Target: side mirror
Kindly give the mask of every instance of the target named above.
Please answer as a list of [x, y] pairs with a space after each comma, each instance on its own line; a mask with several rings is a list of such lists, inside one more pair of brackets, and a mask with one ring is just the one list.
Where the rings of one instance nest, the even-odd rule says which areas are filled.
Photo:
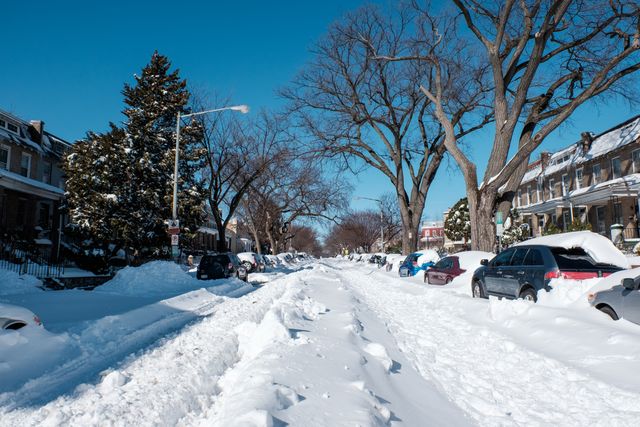
[[483, 266], [488, 266], [489, 264], [489, 263], [488, 259], [482, 259], [480, 263]]
[[622, 281], [622, 283], [623, 287], [629, 290], [635, 290], [637, 289], [634, 278], [624, 278]]

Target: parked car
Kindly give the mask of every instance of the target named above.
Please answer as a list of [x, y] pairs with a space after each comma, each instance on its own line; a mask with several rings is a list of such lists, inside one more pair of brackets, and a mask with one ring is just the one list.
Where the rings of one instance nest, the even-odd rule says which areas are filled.
[[235, 277], [246, 282], [248, 274], [244, 266], [242, 265], [240, 259], [234, 254], [230, 252], [226, 253], [221, 253], [204, 255], [198, 265], [196, 275], [197, 279], [204, 280], [219, 279], [224, 278]]
[[265, 270], [265, 265], [259, 255], [253, 252], [242, 252], [237, 254], [238, 257], [248, 273], [257, 271], [261, 272]]
[[622, 279], [621, 284], [614, 287], [608, 290], [598, 292], [589, 296], [589, 303], [594, 307], [610, 316], [614, 321], [622, 318], [634, 323], [640, 324], [640, 275], [634, 278], [630, 277]]
[[[400, 277], [404, 277], [415, 276], [419, 271], [426, 270], [436, 264], [433, 260], [422, 262], [421, 258], [423, 258], [424, 254], [423, 252], [414, 252], [406, 257], [400, 266], [399, 271]], [[437, 253], [436, 255], [435, 255], [437, 260]]]
[[518, 245], [501, 252], [490, 261], [482, 259], [482, 266], [475, 271], [471, 283], [473, 296], [485, 298], [491, 295], [514, 299], [519, 298], [532, 301], [537, 301], [537, 292], [542, 289], [549, 290], [549, 283], [551, 279], [558, 278], [581, 280], [598, 277], [605, 277], [617, 271], [623, 270], [622, 268], [609, 264], [598, 263], [581, 248], [570, 248], [552, 247], [540, 245]]
[[433, 285], [444, 285], [450, 283], [453, 279], [466, 271], [460, 267], [460, 261], [458, 256], [447, 256], [438, 261], [435, 265], [425, 271], [424, 276], [424, 282]]
[[33, 326], [42, 327], [42, 323], [39, 317], [29, 310], [23, 307], [8, 304], [0, 303], [0, 330], [17, 330], [27, 326]]
[[[391, 271], [400, 264], [404, 261], [405, 257], [404, 257], [400, 254], [387, 254], [385, 262], [386, 260], [385, 267], [386, 271]], [[395, 269], [398, 270], [398, 268]]]

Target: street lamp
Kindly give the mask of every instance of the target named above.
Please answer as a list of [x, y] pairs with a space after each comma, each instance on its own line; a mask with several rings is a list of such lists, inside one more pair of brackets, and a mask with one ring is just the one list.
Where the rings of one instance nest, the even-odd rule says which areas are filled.
[[384, 229], [383, 208], [383, 204], [382, 200], [373, 198], [358, 196], [357, 196], [353, 199], [358, 199], [362, 200], [362, 199], [374, 201], [380, 203], [380, 207], [381, 233], [381, 252], [384, 253]]
[[206, 114], [215, 112], [219, 112], [227, 110], [238, 111], [244, 114], [249, 113], [249, 107], [246, 105], [237, 105], [235, 106], [231, 106], [207, 110], [183, 115], [179, 110], [177, 114], [176, 133], [175, 162], [174, 167], [173, 203], [172, 208], [172, 215], [173, 225], [177, 227], [177, 197], [178, 177], [179, 151], [180, 129], [181, 119]]

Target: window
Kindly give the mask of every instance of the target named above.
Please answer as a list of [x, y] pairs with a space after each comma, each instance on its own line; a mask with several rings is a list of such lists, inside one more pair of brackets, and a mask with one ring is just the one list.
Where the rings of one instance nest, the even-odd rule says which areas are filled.
[[2, 169], [9, 170], [10, 154], [10, 147], [4, 145], [0, 145], [0, 168]]
[[30, 154], [22, 153], [20, 170], [20, 174], [26, 177], [30, 177], [31, 167], [31, 156]]
[[580, 169], [576, 169], [576, 189], [580, 189], [582, 186], [583, 170], [581, 167]]
[[535, 249], [530, 249], [526, 256], [524, 261], [524, 265], [536, 266], [539, 265], [544, 265], [543, 259], [541, 254], [539, 250]]
[[549, 189], [550, 199], [552, 199], [556, 197], [555, 190], [555, 180], [553, 179], [549, 179]]
[[44, 161], [43, 164], [43, 172], [42, 181], [47, 184], [51, 184], [52, 167], [52, 163], [48, 161]]
[[511, 265], [514, 266], [520, 266], [524, 264], [525, 257], [527, 253], [528, 249], [527, 249], [521, 248], [523, 249], [516, 249], [515, 253], [511, 260]]
[[497, 255], [492, 262], [492, 267], [497, 267], [509, 265], [511, 258], [515, 251], [514, 249], [508, 249]]
[[532, 203], [532, 193], [531, 186], [528, 186], [527, 189], [527, 205], [533, 204]]
[[520, 189], [518, 189], [517, 202], [517, 204], [519, 207], [522, 206], [522, 193]]
[[570, 190], [570, 179], [568, 174], [564, 174], [563, 176], [562, 174], [562, 193], [565, 197]]
[[38, 225], [42, 227], [45, 231], [51, 229], [50, 215], [51, 209], [50, 205], [47, 203], [40, 203], [38, 219], [39, 220]]
[[632, 152], [632, 158], [633, 172], [636, 173], [640, 173], [640, 149]]
[[593, 178], [593, 183], [594, 185], [600, 183], [601, 173], [601, 167], [599, 163], [597, 164], [593, 164], [592, 168]]
[[18, 128], [15, 124], [9, 123], [7, 123], [7, 129], [12, 132], [17, 133], [18, 133]]
[[567, 231], [569, 226], [571, 222], [570, 213], [569, 211], [564, 211], [563, 214], [563, 231]]
[[621, 163], [620, 157], [616, 157], [611, 160], [612, 170], [612, 179], [620, 178], [622, 176], [622, 172]]
[[542, 188], [543, 188], [541, 180], [538, 180], [537, 185], [536, 191], [537, 203], [540, 203], [542, 200]]

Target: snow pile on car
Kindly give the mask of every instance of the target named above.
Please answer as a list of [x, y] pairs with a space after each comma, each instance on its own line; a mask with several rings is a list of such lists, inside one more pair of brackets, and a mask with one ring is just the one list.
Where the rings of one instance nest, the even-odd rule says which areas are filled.
[[432, 262], [435, 263], [441, 258], [435, 250], [424, 250], [417, 252], [421, 254], [417, 260], [418, 265], [420, 266], [426, 263]]
[[518, 243], [513, 246], [524, 245], [542, 245], [552, 247], [560, 247], [568, 249], [577, 248], [582, 248], [598, 263], [610, 264], [626, 269], [630, 268], [629, 260], [623, 253], [619, 251], [609, 239], [599, 234], [588, 231], [577, 231], [552, 235], [542, 236]]
[[40, 287], [43, 283], [37, 278], [30, 275], [19, 275], [18, 273], [4, 269], [0, 269], [0, 296], [7, 295], [12, 295], [34, 293], [43, 291]]

